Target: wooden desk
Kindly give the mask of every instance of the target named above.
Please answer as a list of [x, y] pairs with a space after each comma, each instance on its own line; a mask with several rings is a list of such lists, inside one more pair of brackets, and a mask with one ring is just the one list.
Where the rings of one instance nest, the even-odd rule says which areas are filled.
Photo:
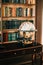
[[[6, 47], [4, 49], [0, 49], [0, 60], [4, 58], [8, 58], [6, 59], [14, 57], [16, 58], [20, 56], [25, 55], [23, 56], [30, 54], [32, 55], [32, 65], [34, 64], [34, 59], [36, 62], [36, 55], [38, 54], [40, 57], [40, 65], [42, 65], [42, 55], [41, 57], [42, 49], [42, 45], [38, 43], [36, 44], [38, 45], [34, 45], [32, 44], [28, 45], [23, 48], [21, 47], [16, 47], [15, 49], [15, 47], [11, 49], [10, 46], [8, 49], [8, 46], [4, 45]], [[22, 65], [27, 63], [25, 62], [21, 63], [19, 62], [20, 63], [16, 65]], [[14, 44], [14, 46], [15, 46], [15, 45]], [[16, 46], [17, 46], [17, 45], [16, 44]], [[27, 62], [28, 64], [28, 61]]]

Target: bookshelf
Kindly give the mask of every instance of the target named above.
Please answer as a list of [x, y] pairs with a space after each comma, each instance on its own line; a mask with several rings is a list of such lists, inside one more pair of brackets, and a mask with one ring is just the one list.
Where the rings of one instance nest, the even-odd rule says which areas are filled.
[[[35, 26], [36, 14], [35, 16], [36, 12], [36, 0], [0, 0], [1, 13], [2, 13], [0, 17], [1, 24], [1, 28], [0, 35], [2, 35], [2, 44], [13, 43], [14, 42], [18, 42], [18, 40], [17, 40], [19, 36], [18, 33], [19, 26], [20, 26], [22, 22], [29, 21], [31, 22], [32, 21]], [[35, 35], [34, 33], [34, 37], [35, 39]], [[10, 39], [11, 38], [13, 39]]]

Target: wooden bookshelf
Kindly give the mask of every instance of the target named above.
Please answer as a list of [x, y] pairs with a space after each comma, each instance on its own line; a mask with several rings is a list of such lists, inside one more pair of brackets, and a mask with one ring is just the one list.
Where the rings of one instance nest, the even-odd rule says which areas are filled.
[[[9, 26], [10, 27], [11, 26], [12, 28], [7, 28], [7, 27], [9, 24], [7, 23], [9, 21], [11, 23], [10, 20], [18, 20], [19, 23], [19, 20], [22, 20], [20, 22], [24, 20], [28, 20], [29, 21], [29, 20], [32, 20], [33, 21], [34, 25], [37, 25], [35, 24], [35, 20], [36, 20], [36, 11], [35, 11], [36, 10], [36, 0], [22, 0], [20, 1], [20, 0], [16, 2], [13, 2], [13, 0], [10, 1], [10, 0], [7, 1], [7, 0], [0, 0], [0, 7], [1, 7], [1, 16], [0, 16], [0, 20], [1, 20], [1, 31], [0, 31], [0, 34], [2, 34], [2, 42], [3, 42], [3, 44], [6, 44], [6, 43], [12, 43], [15, 42], [16, 40], [14, 41], [12, 40], [12, 41], [5, 41], [3, 40], [4, 37], [3, 37], [4, 33], [8, 34], [6, 36], [8, 36], [9, 32], [11, 34], [18, 32], [18, 27], [17, 28], [16, 27], [14, 28], [12, 27], [12, 25]], [[18, 23], [14, 24], [16, 26], [18, 25]], [[5, 24], [5, 28], [3, 28], [4, 24]], [[20, 9], [22, 10], [20, 11]], [[20, 13], [18, 14], [18, 12]], [[16, 0], [15, 0], [16, 1]], [[6, 22], [7, 21], [7, 22]], [[5, 23], [4, 22], [5, 22]], [[4, 24], [3, 24], [4, 23]], [[21, 24], [21, 23], [20, 23]], [[16, 25], [17, 24], [17, 25]]]
[[3, 32], [13, 33], [14, 32], [18, 32], [18, 29], [4, 29]]
[[19, 42], [17, 41], [10, 41], [6, 42], [3, 42], [3, 44], [15, 43]]
[[9, 20], [13, 19], [24, 20], [34, 20], [35, 18], [35, 16], [31, 17], [3, 17], [3, 20]]
[[[28, 7], [31, 6], [32, 7], [32, 6], [35, 6], [36, 4], [14, 4], [14, 3], [3, 3], [2, 6], [5, 6], [8, 5], [9, 6], [10, 5], [10, 6], [15, 6], [16, 7], [16, 6], [19, 6], [20, 7], [20, 6], [26, 6]], [[17, 5], [15, 6], [15, 5]]]

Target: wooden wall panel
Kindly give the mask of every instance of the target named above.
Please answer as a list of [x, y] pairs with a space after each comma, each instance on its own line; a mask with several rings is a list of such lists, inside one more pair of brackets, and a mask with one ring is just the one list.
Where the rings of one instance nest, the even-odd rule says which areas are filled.
[[42, 20], [42, 1], [40, 0], [36, 0], [36, 25], [37, 31], [36, 38], [37, 42], [41, 43], [41, 32]]

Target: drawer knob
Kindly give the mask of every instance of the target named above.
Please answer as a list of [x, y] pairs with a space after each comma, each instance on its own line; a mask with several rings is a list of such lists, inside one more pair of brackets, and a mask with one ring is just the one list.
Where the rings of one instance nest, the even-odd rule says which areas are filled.
[[36, 51], [36, 49], [33, 50]]

